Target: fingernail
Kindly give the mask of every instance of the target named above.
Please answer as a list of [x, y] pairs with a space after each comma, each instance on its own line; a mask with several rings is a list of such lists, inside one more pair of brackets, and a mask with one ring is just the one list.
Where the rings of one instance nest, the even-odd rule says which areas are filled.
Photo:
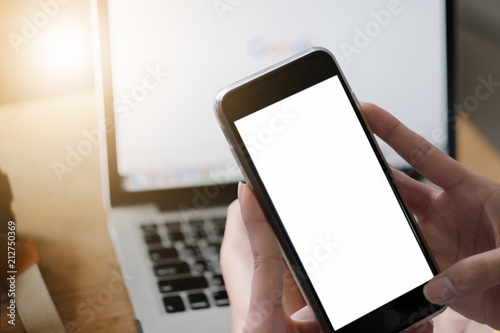
[[240, 181], [238, 184], [238, 197], [241, 201], [242, 197], [242, 193], [244, 184]]
[[294, 321], [305, 322], [315, 322], [316, 320], [313, 313], [309, 310], [308, 306], [305, 306], [305, 307], [299, 310], [290, 316]]
[[428, 301], [435, 304], [440, 304], [442, 305], [452, 303], [458, 296], [455, 288], [451, 282], [448, 277], [443, 277], [438, 279], [430, 281], [424, 288], [424, 294]]

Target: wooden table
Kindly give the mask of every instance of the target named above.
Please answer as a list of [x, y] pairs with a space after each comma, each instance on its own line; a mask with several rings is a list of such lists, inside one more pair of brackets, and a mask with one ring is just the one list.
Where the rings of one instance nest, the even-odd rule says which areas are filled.
[[[64, 163], [69, 150], [74, 149], [85, 139], [84, 131], [90, 131], [97, 128], [95, 97], [91, 90], [69, 95], [10, 105], [0, 106], [0, 168], [9, 176], [15, 200], [13, 204], [19, 234], [32, 238], [37, 245], [41, 256], [40, 269], [68, 333], [85, 332], [137, 332], [131, 307], [107, 231], [105, 214], [102, 204], [98, 146], [92, 146], [88, 155], [69, 173], [63, 173], [61, 182], [52, 168], [54, 162]], [[458, 125], [458, 158], [473, 169], [500, 182], [500, 156], [471, 124], [465, 121]], [[23, 332], [19, 319], [15, 327], [6, 324], [7, 316], [1, 316], [1, 332]], [[6, 296], [2, 294], [2, 310], [5, 306]]]
[[[0, 107], [0, 168], [9, 176], [14, 196], [13, 209], [16, 215], [17, 225], [19, 234], [33, 239], [37, 245], [41, 258], [40, 269], [68, 333], [87, 332], [137, 332], [132, 310], [107, 230], [105, 213], [102, 202], [98, 147], [93, 146], [92, 150], [71, 173], [64, 173], [60, 182], [52, 166], [53, 162], [65, 163], [68, 147], [75, 149], [80, 142], [86, 139], [83, 132], [97, 128], [96, 106], [94, 93], [90, 91], [64, 96]], [[20, 320], [15, 328], [6, 323], [7, 316], [1, 316], [1, 332], [22, 332]]]

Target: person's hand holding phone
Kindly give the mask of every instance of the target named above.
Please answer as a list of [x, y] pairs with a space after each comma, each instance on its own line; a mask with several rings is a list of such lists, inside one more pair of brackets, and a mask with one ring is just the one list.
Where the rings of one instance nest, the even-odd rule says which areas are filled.
[[[221, 251], [221, 265], [230, 299], [232, 314], [233, 332], [259, 333], [272, 332], [291, 332], [316, 333], [320, 332], [315, 320], [314, 315], [303, 299], [284, 261], [273, 232], [260, 207], [252, 190], [245, 184], [239, 184], [238, 199], [229, 207], [225, 235]], [[432, 332], [432, 323], [426, 323], [410, 333], [427, 333]]]
[[421, 230], [442, 273], [435, 277], [424, 290], [429, 301], [438, 304], [448, 304], [451, 308], [470, 319], [500, 330], [500, 185], [472, 171], [437, 149], [421, 137], [407, 128], [394, 117], [384, 110], [372, 104], [363, 104], [363, 111], [374, 133], [387, 143], [422, 175], [444, 190], [433, 189], [397, 171], [393, 173], [403, 195], [417, 219]]
[[[444, 189], [443, 191], [433, 189], [396, 171], [395, 178], [413, 212], [417, 216], [420, 227], [440, 268], [444, 271], [430, 282], [426, 288], [427, 297], [433, 302], [450, 305], [453, 309], [469, 318], [498, 329], [500, 322], [497, 315], [500, 309], [500, 283], [500, 185], [469, 170], [435, 148], [419, 136], [408, 129], [387, 112], [371, 104], [363, 104], [363, 111], [373, 131], [390, 145], [420, 173]], [[245, 184], [239, 189], [239, 203], [235, 202], [229, 209], [225, 236], [221, 254], [221, 263], [232, 307], [233, 331], [258, 332], [319, 332], [311, 312], [304, 304], [297, 287], [285, 277], [286, 269], [273, 233], [252, 192]], [[433, 332], [431, 322], [417, 328], [416, 332]], [[464, 332], [464, 327], [455, 326], [451, 332]], [[281, 303], [282, 289], [285, 293]]]
[[229, 208], [225, 236], [221, 251], [227, 255], [221, 258], [221, 264], [226, 281], [226, 287], [229, 292], [232, 314], [233, 332], [320, 332], [317, 326], [312, 313], [309, 309], [296, 314], [295, 321], [287, 314], [287, 310], [303, 306], [303, 300], [296, 286], [288, 285], [289, 296], [290, 290], [294, 293], [298, 293], [294, 299], [287, 297], [283, 298], [285, 266], [283, 258], [273, 233], [252, 191], [248, 185], [240, 184], [238, 191], [239, 201], [235, 201]]

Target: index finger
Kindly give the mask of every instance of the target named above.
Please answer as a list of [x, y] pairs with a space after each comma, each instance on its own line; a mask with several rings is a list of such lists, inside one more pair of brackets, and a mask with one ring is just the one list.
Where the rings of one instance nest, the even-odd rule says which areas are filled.
[[373, 132], [390, 146], [418, 172], [435, 184], [446, 190], [455, 187], [466, 179], [468, 175], [468, 170], [462, 165], [455, 160], [438, 149], [422, 137], [409, 129], [396, 118], [386, 111], [375, 105], [367, 103], [362, 103], [362, 110]]

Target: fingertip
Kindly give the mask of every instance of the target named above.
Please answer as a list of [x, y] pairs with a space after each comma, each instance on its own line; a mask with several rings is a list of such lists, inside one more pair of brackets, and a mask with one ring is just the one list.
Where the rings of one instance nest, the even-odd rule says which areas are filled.
[[424, 287], [423, 291], [424, 295], [428, 301], [434, 304], [443, 305], [451, 303], [457, 298], [457, 294], [456, 289], [449, 278], [447, 276], [443, 276], [434, 279], [428, 282]]
[[238, 184], [238, 188], [237, 192], [238, 194], [238, 198], [239, 200], [243, 200], [243, 190], [245, 185], [244, 183], [240, 181]]
[[315, 321], [315, 317], [309, 306], [306, 305], [291, 315], [291, 318], [295, 321]]
[[238, 186], [238, 200], [240, 204], [242, 214], [245, 221], [245, 217], [252, 217], [251, 220], [256, 218], [260, 220], [261, 219], [265, 219], [262, 209], [250, 185], [249, 184], [240, 182]]
[[[243, 182], [239, 182], [238, 187], [238, 200], [242, 209], [242, 212], [249, 209], [251, 210], [255, 210], [254, 204], [252, 200], [253, 194], [251, 189], [248, 184]], [[249, 208], [246, 207], [251, 207]]]
[[359, 101], [359, 102], [363, 109], [364, 108], [371, 108], [375, 105], [372, 103], [363, 101]]
[[228, 207], [227, 212], [227, 216], [226, 223], [231, 220], [235, 218], [236, 216], [241, 215], [241, 211], [240, 204], [238, 199], [235, 199]]

